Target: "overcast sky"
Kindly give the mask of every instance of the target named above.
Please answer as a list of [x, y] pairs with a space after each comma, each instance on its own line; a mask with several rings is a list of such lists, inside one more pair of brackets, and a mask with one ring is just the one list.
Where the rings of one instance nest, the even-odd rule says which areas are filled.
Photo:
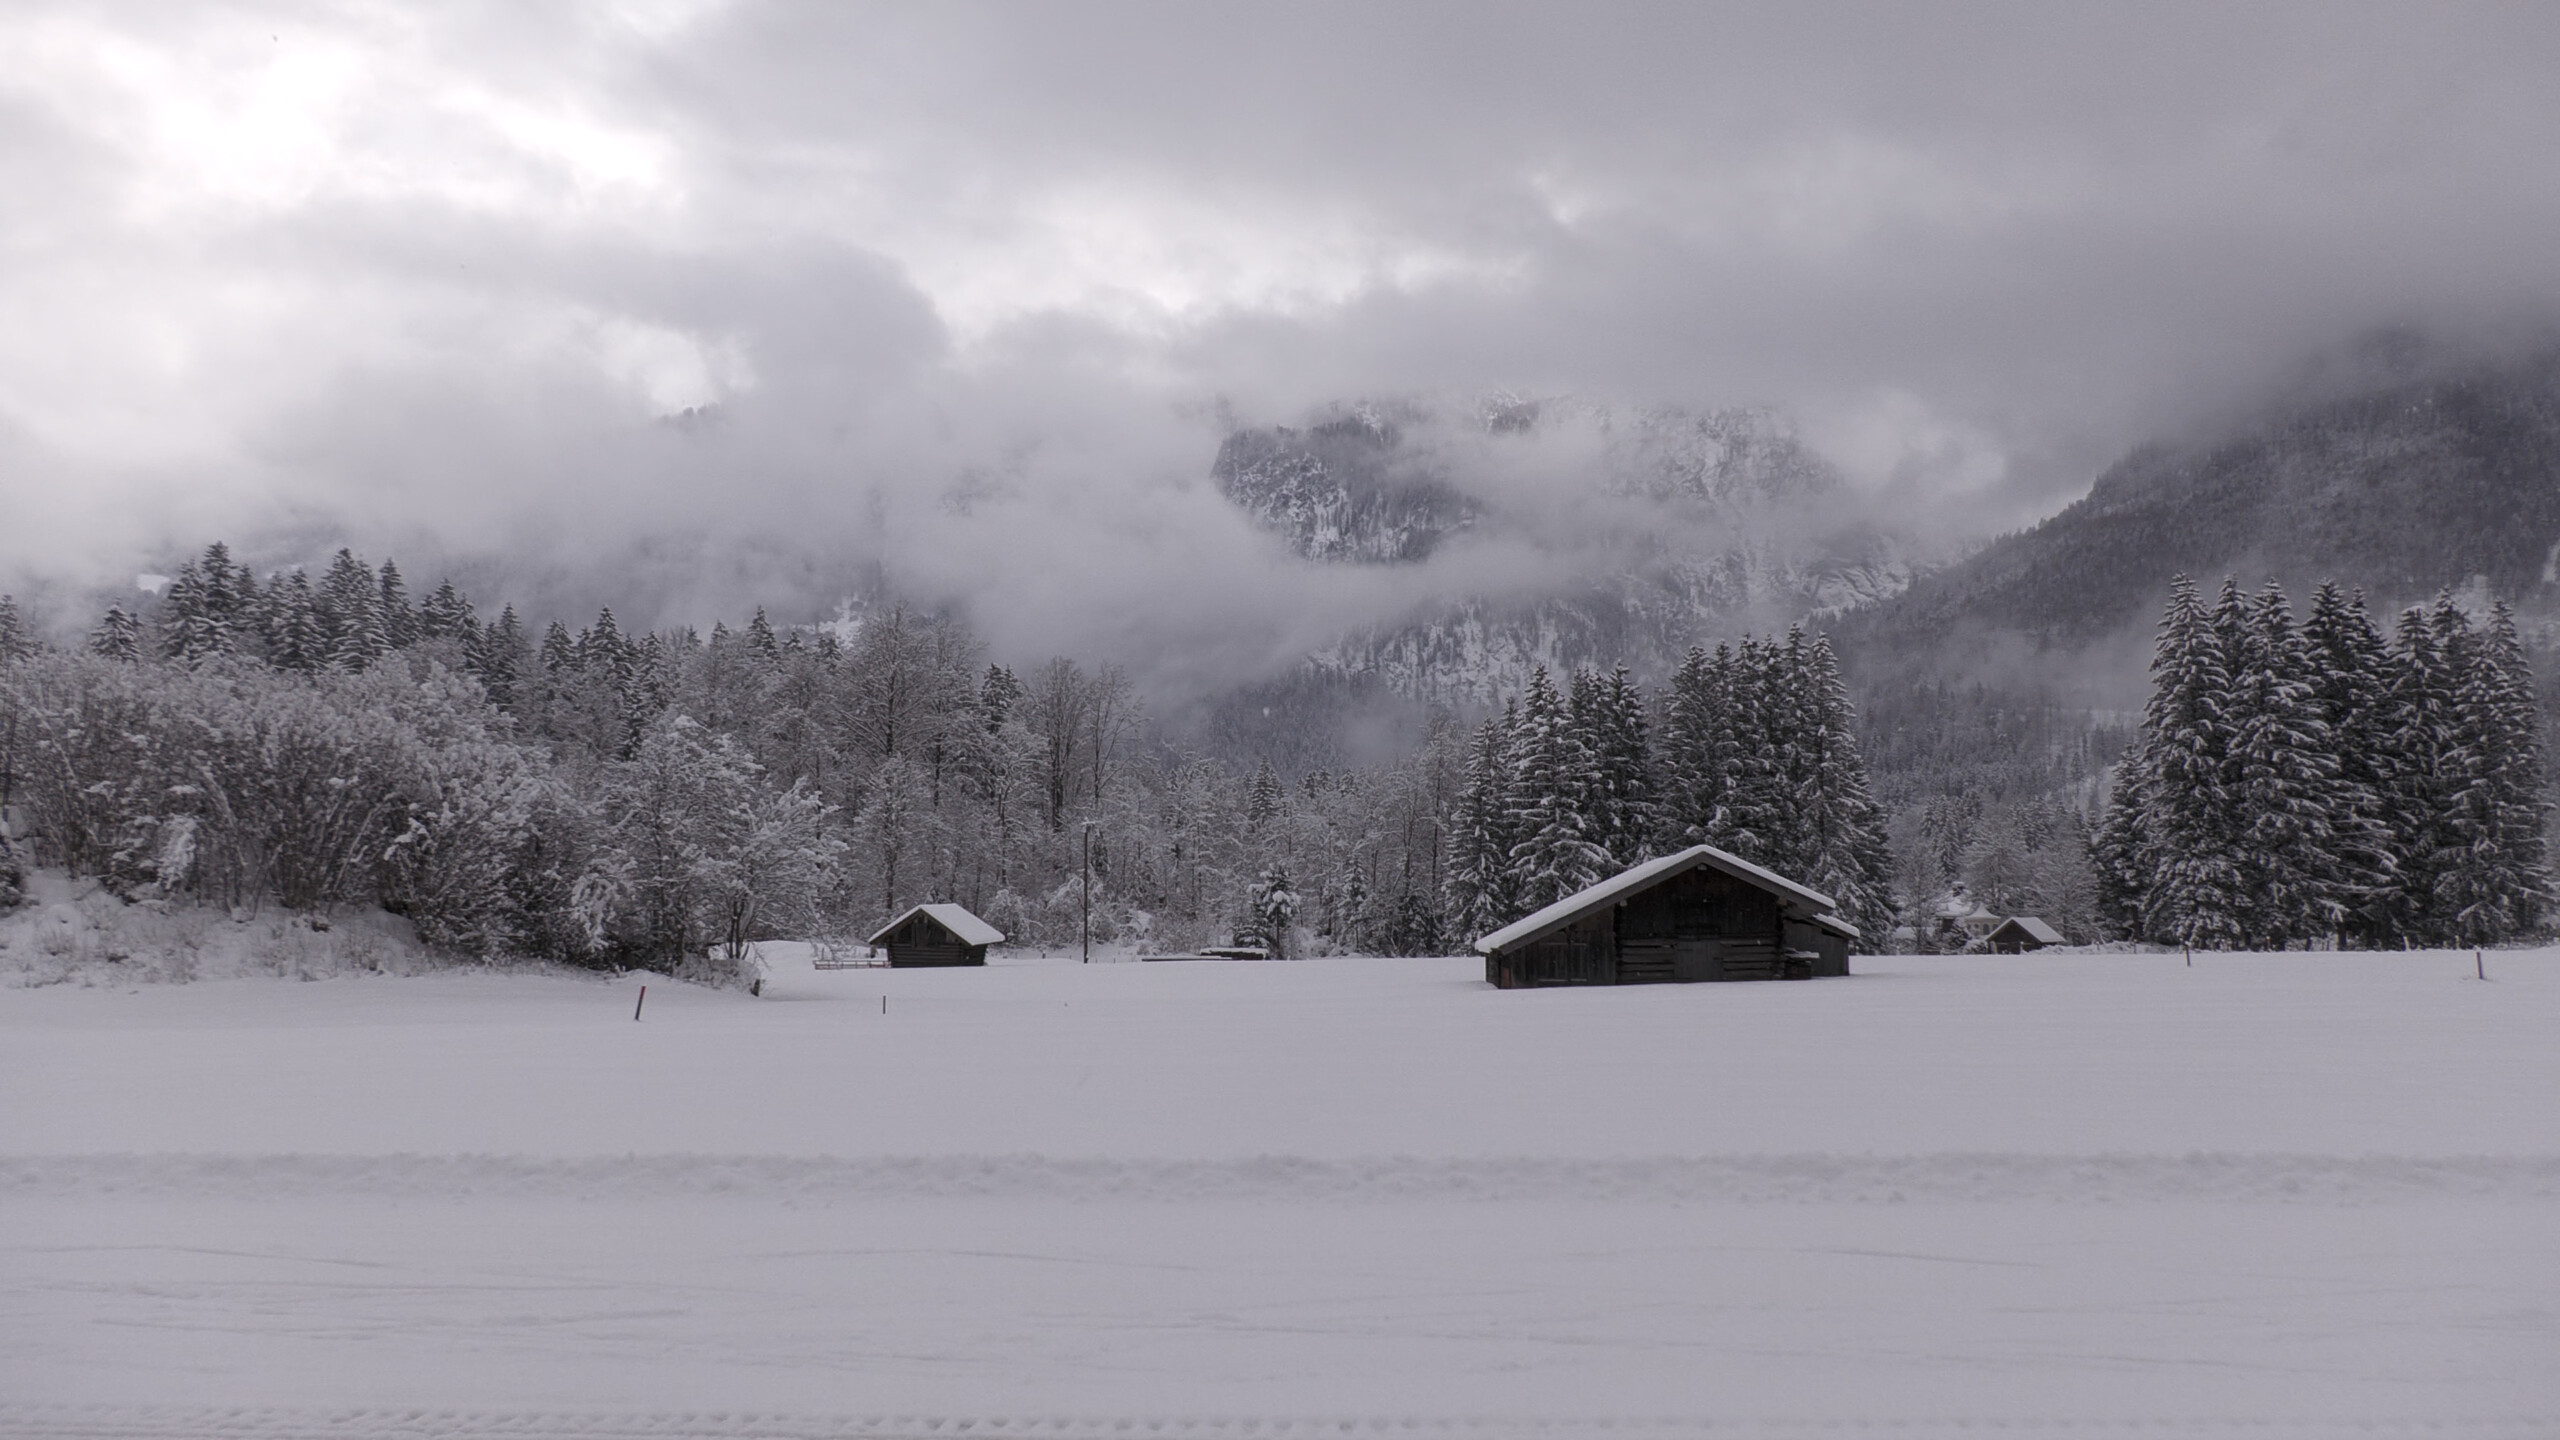
[[634, 592], [646, 623], [736, 615], [757, 597], [815, 611], [871, 567], [931, 599], [966, 591], [1000, 648], [1281, 653], [1406, 597], [1393, 576], [1313, 582], [1225, 511], [1204, 478], [1224, 417], [1282, 421], [1344, 396], [1511, 391], [1782, 408], [1865, 488], [1990, 526], [2050, 513], [2124, 445], [2208, 413], [2358, 330], [2404, 322], [2456, 334], [2540, 324], [2560, 297], [2560, 6], [2123, 6], [759, 5], [646, 0], [620, 6], [11, 4], [0, 19], [0, 578], [33, 590], [106, 580], [223, 535], [273, 562], [354, 543], [566, 603]]

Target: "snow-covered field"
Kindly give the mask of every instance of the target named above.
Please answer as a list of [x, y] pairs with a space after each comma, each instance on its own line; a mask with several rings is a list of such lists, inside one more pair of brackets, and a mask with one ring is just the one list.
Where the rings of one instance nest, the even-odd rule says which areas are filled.
[[1866, 959], [1848, 981], [1500, 993], [1465, 959], [815, 972], [786, 964], [760, 999], [651, 981], [645, 1018], [631, 1021], [637, 983], [479, 973], [0, 990], [0, 1435], [1779, 1435], [1843, 1433], [2560, 1435], [2560, 951], [2466, 954]]

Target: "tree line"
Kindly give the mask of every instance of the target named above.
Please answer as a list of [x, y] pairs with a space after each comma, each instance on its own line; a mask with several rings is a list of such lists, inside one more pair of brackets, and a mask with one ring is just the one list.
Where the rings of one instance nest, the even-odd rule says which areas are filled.
[[1462, 929], [1488, 930], [1519, 918], [1648, 856], [1709, 843], [1830, 894], [1873, 945], [1893, 923], [1883, 816], [1871, 797], [1854, 730], [1854, 718], [1829, 641], [1796, 629], [1780, 638], [1692, 649], [1656, 701], [1650, 703], [1621, 666], [1608, 675], [1578, 670], [1561, 693], [1542, 666], [1533, 673], [1524, 696], [1478, 726], [1468, 748], [1466, 778], [1453, 821], [1451, 908]]
[[2109, 926], [2122, 936], [2206, 948], [2490, 944], [2542, 928], [2554, 897], [2545, 843], [2545, 759], [2533, 677], [2510, 610], [2499, 602], [2478, 625], [2446, 593], [2403, 612], [2386, 640], [2358, 595], [2324, 582], [2301, 624], [2274, 581], [2249, 598], [2228, 578], [2210, 606], [2185, 576], [2174, 581], [2152, 661], [2153, 689], [2135, 745], [2115, 769], [2110, 800], [2094, 843], [2100, 906]]
[[1402, 758], [1355, 774], [1244, 772], [1155, 738], [1127, 675], [1060, 656], [1017, 676], [954, 618], [887, 606], [842, 626], [777, 627], [759, 610], [742, 627], [627, 633], [608, 608], [580, 631], [554, 620], [535, 636], [509, 606], [489, 621], [448, 581], [413, 602], [398, 567], [339, 551], [316, 582], [296, 569], [259, 576], [217, 544], [183, 567], [151, 605], [111, 607], [79, 652], [37, 646], [0, 598], [0, 803], [18, 808], [43, 862], [100, 878], [121, 892], [247, 909], [378, 904], [412, 917], [433, 944], [608, 965], [702, 966], [762, 935], [860, 933], [920, 899], [957, 899], [1028, 945], [1065, 946], [1078, 938], [1089, 862], [1096, 939], [1179, 949], [1242, 937], [1365, 953], [1436, 953], [1655, 851], [1708, 840], [1834, 891], [1858, 915], [1882, 910], [1883, 853], [1829, 644], [1800, 634], [1695, 654], [1657, 698], [1617, 674], [1536, 679], [1508, 711], [1473, 731], [1442, 719]]
[[860, 934], [917, 900], [957, 899], [1030, 946], [1075, 943], [1089, 855], [1096, 939], [1182, 949], [1281, 924], [1326, 949], [1438, 948], [1449, 940], [1441, 915], [1443, 813], [1454, 786], [1454, 745], [1437, 743], [1363, 776], [1246, 774], [1149, 738], [1144, 707], [1121, 670], [1058, 657], [1017, 676], [954, 618], [886, 606], [844, 626], [776, 627], [760, 610], [739, 628], [628, 633], [608, 609], [575, 633], [558, 621], [531, 635], [510, 607], [489, 622], [448, 582], [413, 605], [398, 569], [341, 551], [316, 583], [296, 570], [258, 576], [216, 545], [182, 568], [152, 604], [112, 607], [78, 651], [38, 646], [0, 598], [0, 804], [15, 809], [41, 862], [100, 878], [121, 893], [249, 909], [377, 903], [412, 917], [431, 942], [474, 953], [547, 956], [586, 964], [696, 966], [759, 935]]

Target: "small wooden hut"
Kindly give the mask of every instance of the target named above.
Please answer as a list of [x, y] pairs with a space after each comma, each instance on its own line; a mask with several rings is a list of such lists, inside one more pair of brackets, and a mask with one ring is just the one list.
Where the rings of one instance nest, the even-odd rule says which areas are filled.
[[1983, 943], [1994, 953], [2015, 954], [2067, 943], [2064, 936], [2038, 917], [2014, 916], [2006, 919], [1988, 934]]
[[1004, 934], [962, 907], [948, 902], [916, 905], [870, 937], [867, 943], [884, 949], [892, 968], [963, 966], [984, 966], [987, 947], [1004, 942]]
[[1480, 939], [1475, 946], [1485, 957], [1487, 981], [1501, 988], [1794, 978], [1848, 974], [1847, 947], [1859, 932], [1837, 914], [1832, 898], [1712, 846], [1701, 845], [1633, 867]]

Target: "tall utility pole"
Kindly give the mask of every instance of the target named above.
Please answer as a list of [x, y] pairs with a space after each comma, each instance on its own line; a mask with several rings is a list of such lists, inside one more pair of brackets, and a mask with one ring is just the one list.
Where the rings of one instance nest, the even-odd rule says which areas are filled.
[[1082, 849], [1082, 963], [1090, 964], [1091, 869], [1090, 854], [1092, 833], [1096, 822], [1088, 820], [1082, 823], [1081, 831]]

